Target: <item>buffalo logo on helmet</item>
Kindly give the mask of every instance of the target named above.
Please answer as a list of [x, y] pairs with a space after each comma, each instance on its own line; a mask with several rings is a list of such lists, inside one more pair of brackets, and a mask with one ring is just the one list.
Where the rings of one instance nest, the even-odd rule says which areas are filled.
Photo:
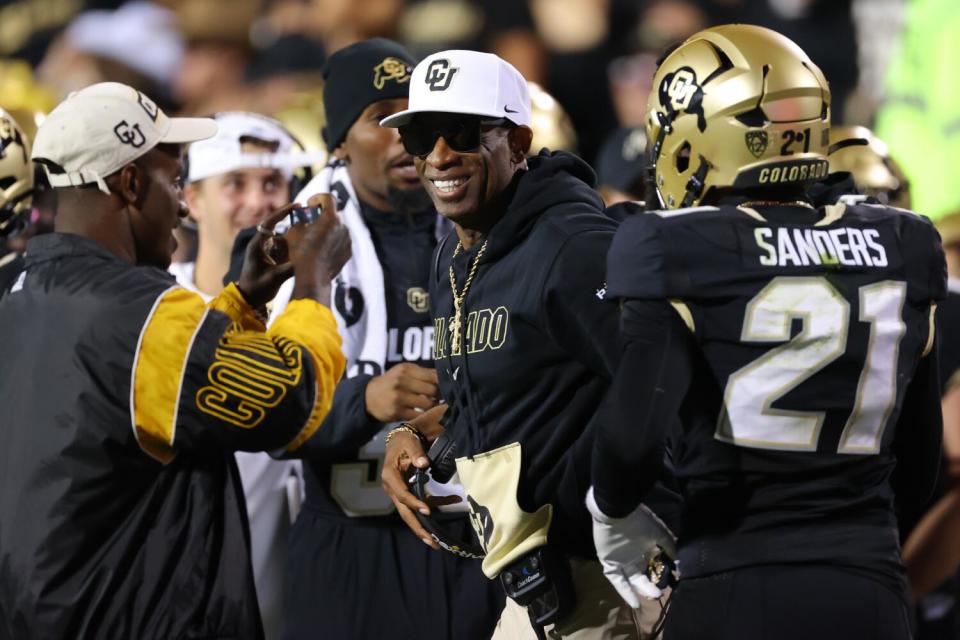
[[706, 127], [706, 121], [703, 109], [703, 91], [692, 68], [685, 66], [665, 76], [658, 89], [659, 103], [666, 108], [670, 122], [681, 112], [697, 115], [697, 127], [702, 133]]
[[767, 132], [763, 130], [749, 131], [745, 133], [745, 142], [748, 149], [754, 157], [759, 158], [763, 155], [767, 148], [769, 143], [769, 138]]
[[436, 59], [430, 63], [426, 71], [425, 78], [425, 83], [428, 84], [431, 91], [443, 91], [448, 89], [453, 79], [459, 68], [451, 66], [449, 60], [445, 59]]
[[140, 129], [139, 124], [129, 125], [126, 120], [123, 120], [115, 126], [113, 130], [115, 134], [122, 143], [130, 145], [136, 148], [142, 147], [145, 143], [145, 137]]
[[398, 84], [402, 84], [408, 82], [411, 76], [411, 69], [409, 65], [398, 58], [392, 57], [385, 57], [383, 61], [374, 68], [374, 78], [373, 85], [378, 90], [382, 90], [388, 81], [393, 81]]

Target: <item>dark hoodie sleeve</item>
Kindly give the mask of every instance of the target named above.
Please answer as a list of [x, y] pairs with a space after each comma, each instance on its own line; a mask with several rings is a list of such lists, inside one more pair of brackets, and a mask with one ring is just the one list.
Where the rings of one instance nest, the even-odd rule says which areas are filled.
[[600, 377], [610, 381], [619, 359], [620, 347], [617, 307], [606, 300], [606, 257], [613, 235], [612, 230], [601, 229], [593, 231], [586, 231], [569, 237], [556, 255], [547, 276], [541, 299], [541, 314], [547, 332], [556, 344], [562, 345], [572, 356]]
[[297, 451], [291, 453], [277, 452], [275, 457], [293, 457], [311, 460], [336, 460], [355, 452], [368, 442], [379, 432], [383, 425], [367, 413], [365, 403], [365, 390], [372, 376], [368, 375], [360, 375], [342, 379], [337, 386], [334, 395], [332, 407], [319, 428]]

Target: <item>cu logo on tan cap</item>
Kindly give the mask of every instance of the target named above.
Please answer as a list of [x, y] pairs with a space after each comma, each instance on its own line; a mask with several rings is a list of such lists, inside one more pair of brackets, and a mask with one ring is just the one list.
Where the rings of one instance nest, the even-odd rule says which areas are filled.
[[451, 67], [450, 62], [446, 59], [437, 59], [430, 63], [426, 71], [425, 80], [431, 91], [444, 91], [449, 87], [456, 73], [459, 69], [455, 67]]
[[139, 124], [129, 125], [125, 119], [115, 126], [113, 130], [115, 134], [122, 143], [130, 145], [136, 148], [140, 148], [145, 142], [145, 137], [140, 129]]

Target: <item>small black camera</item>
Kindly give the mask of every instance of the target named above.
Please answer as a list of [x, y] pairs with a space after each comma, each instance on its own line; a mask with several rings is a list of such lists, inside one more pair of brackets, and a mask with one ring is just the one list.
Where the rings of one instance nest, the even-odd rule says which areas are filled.
[[536, 628], [555, 623], [575, 608], [576, 600], [569, 560], [549, 547], [542, 546], [528, 552], [503, 569], [499, 576], [506, 595], [522, 606], [526, 607], [532, 623]]
[[317, 220], [322, 215], [322, 207], [310, 206], [308, 207], [302, 207], [294, 208], [288, 215], [291, 227], [298, 224], [309, 224]]

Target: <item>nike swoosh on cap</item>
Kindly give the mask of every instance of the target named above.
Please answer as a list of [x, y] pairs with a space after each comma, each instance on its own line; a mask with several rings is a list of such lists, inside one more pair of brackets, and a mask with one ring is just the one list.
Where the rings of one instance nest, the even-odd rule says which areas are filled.
[[517, 112], [519, 111], [510, 109], [506, 104], [504, 107], [504, 111], [508, 113], [519, 113]]

